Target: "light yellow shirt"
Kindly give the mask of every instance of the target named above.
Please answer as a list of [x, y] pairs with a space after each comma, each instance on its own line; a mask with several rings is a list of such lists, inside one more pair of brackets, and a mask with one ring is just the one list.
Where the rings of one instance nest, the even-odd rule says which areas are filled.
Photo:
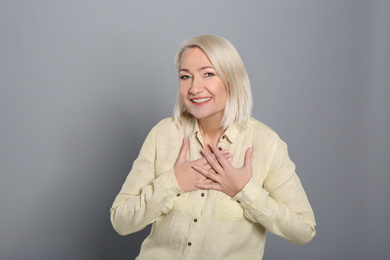
[[196, 160], [202, 156], [200, 150], [204, 146], [196, 119], [186, 120], [180, 125], [169, 118], [163, 120], [153, 128], [147, 137], [120, 192], [116, 198], [111, 209], [111, 221], [115, 230], [123, 236], [139, 231], [149, 224], [153, 223], [150, 235], [143, 242], [138, 259], [262, 259], [267, 230], [294, 243], [301, 244], [308, 243], [315, 235], [315, 219], [306, 195], [295, 172], [295, 165], [289, 158], [286, 145], [275, 132], [259, 121], [251, 118], [244, 129], [232, 124], [220, 138], [218, 146], [233, 153], [232, 166], [242, 167], [246, 148], [253, 147], [252, 171], [253, 176], [243, 189], [233, 198], [221, 192], [212, 190], [201, 190], [185, 193], [179, 187], [174, 174], [174, 165], [185, 137], [189, 138], [190, 146], [187, 159]]

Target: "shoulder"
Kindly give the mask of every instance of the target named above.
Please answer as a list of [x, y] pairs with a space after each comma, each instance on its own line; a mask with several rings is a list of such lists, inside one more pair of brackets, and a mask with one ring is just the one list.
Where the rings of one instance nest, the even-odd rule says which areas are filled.
[[247, 126], [252, 132], [253, 130], [253, 134], [260, 135], [264, 137], [266, 137], [274, 139], [278, 139], [279, 137], [277, 133], [272, 129], [268, 126], [262, 122], [252, 117], [248, 120]]
[[277, 148], [276, 147], [280, 146], [283, 142], [279, 136], [272, 128], [260, 121], [251, 117], [248, 122], [247, 125], [247, 132], [246, 137], [250, 136], [252, 141], [252, 145], [254, 146], [261, 147], [271, 152], [275, 150]]
[[274, 154], [287, 154], [288, 149], [287, 145], [280, 137], [275, 131], [268, 126], [258, 120], [255, 119], [251, 117], [248, 124], [252, 127], [253, 131], [253, 135], [255, 140], [255, 144], [259, 142], [264, 146], [265, 144], [269, 145], [270, 150]]
[[[177, 122], [171, 117], [160, 120], [153, 128], [152, 127], [151, 134], [157, 138], [162, 139], [168, 139], [172, 137], [181, 136], [183, 131], [183, 125]], [[163, 137], [165, 138], [160, 138]]]
[[171, 117], [163, 119], [156, 124], [152, 129], [152, 131], [158, 132], [163, 131], [172, 130], [179, 127], [178, 123], [174, 122], [173, 118]]

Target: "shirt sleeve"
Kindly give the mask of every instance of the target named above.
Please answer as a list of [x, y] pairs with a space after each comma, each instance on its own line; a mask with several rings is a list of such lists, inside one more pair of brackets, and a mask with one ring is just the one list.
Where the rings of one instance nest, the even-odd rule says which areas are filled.
[[116, 231], [122, 235], [127, 235], [139, 231], [156, 220], [160, 216], [168, 213], [173, 206], [174, 200], [184, 193], [179, 187], [175, 177], [173, 168], [161, 173], [157, 174], [155, 168], [156, 149], [154, 140], [155, 136], [156, 126], [148, 135], [142, 147], [138, 157], [134, 162], [131, 170], [124, 183], [120, 192], [117, 196], [110, 210], [111, 223]]
[[244, 211], [244, 216], [251, 221], [259, 223], [272, 233], [288, 240], [293, 243], [300, 244], [306, 244], [316, 235], [314, 215], [304, 190], [298, 177], [295, 171], [295, 166], [288, 156], [287, 145], [278, 138], [274, 145], [267, 177], [262, 185], [252, 177], [243, 189], [233, 199], [239, 202]]

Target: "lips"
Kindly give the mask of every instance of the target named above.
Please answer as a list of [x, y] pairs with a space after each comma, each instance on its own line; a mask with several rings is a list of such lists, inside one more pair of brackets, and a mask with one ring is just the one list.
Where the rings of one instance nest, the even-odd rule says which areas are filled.
[[202, 98], [190, 99], [193, 103], [197, 103], [198, 104], [206, 102], [212, 99], [210, 98], [212, 97], [207, 97], [209, 98]]

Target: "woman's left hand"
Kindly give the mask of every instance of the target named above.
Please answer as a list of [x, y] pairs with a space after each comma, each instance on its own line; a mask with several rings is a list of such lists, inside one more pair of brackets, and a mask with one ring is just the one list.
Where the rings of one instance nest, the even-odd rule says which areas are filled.
[[213, 154], [212, 154], [204, 149], [202, 149], [202, 153], [208, 162], [210, 166], [214, 169], [215, 173], [213, 173], [193, 164], [192, 166], [194, 169], [209, 179], [213, 180], [215, 182], [210, 184], [204, 183], [199, 183], [195, 185], [197, 187], [201, 189], [210, 189], [220, 191], [232, 197], [239, 193], [248, 182], [252, 176], [252, 169], [251, 165], [252, 155], [252, 148], [248, 148], [245, 154], [244, 162], [243, 167], [239, 168], [234, 168], [231, 164], [215, 146], [210, 144], [210, 149], [212, 150]]

